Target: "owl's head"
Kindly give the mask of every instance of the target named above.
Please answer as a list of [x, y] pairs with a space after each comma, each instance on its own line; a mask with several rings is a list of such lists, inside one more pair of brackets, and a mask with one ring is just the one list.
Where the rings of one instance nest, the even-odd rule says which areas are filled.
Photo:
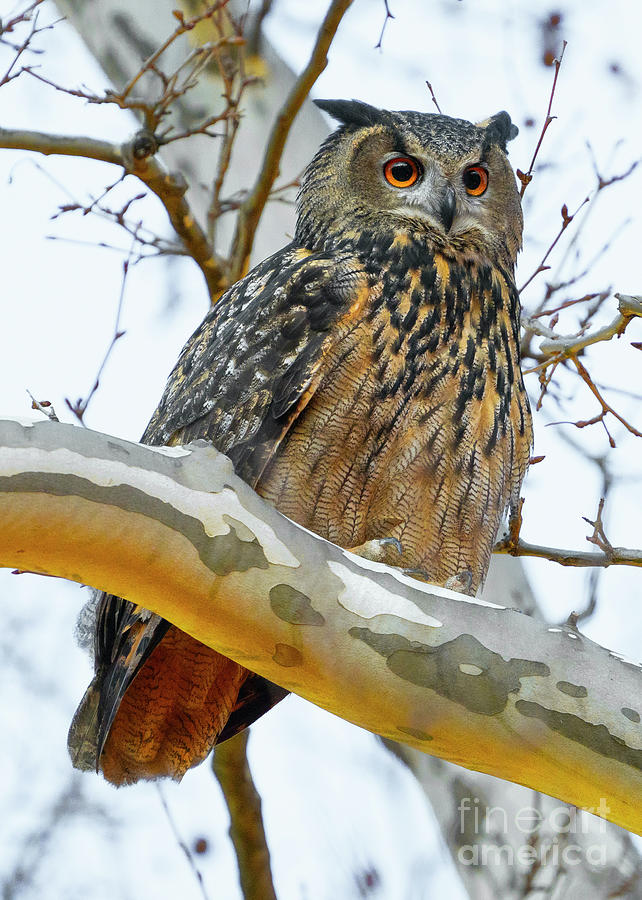
[[506, 143], [518, 133], [507, 112], [501, 112], [479, 124], [438, 114], [381, 110], [358, 101], [320, 100], [315, 103], [343, 124], [324, 142], [303, 177], [298, 203], [297, 241], [309, 247], [323, 247], [355, 239], [363, 232], [406, 232], [416, 238], [424, 237], [445, 252], [476, 252], [514, 262], [522, 237], [522, 212], [515, 176], [506, 156]]

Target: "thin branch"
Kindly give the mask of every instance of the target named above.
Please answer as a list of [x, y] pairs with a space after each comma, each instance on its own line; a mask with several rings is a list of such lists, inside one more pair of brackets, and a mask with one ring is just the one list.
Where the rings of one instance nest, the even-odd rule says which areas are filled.
[[[584, 427], [601, 421], [604, 426], [604, 417], [609, 413], [615, 417], [630, 433], [637, 437], [642, 437], [642, 433], [633, 426], [606, 402], [592, 380], [587, 370], [577, 357], [573, 355], [569, 358], [575, 366], [580, 376], [600, 404], [602, 411], [599, 415], [589, 420], [573, 423], [578, 427]], [[615, 447], [615, 441], [607, 431], [611, 447]]]
[[435, 106], [440, 114], [442, 114], [442, 111], [440, 107], [436, 97], [432, 86], [430, 82], [426, 80], [426, 84], [430, 92], [432, 101]]
[[613, 565], [624, 565], [636, 567], [642, 567], [642, 550], [614, 547], [611, 554], [595, 551], [569, 550], [531, 543], [519, 538], [516, 543], [512, 543], [505, 539], [497, 543], [494, 548], [495, 553], [516, 556], [541, 558], [569, 567], [594, 567], [607, 568]]
[[389, 21], [395, 18], [391, 12], [389, 6], [389, 0], [384, 0], [385, 12], [385, 16], [377, 44], [375, 45], [375, 49], [382, 49], [382, 43], [387, 26]]
[[201, 22], [209, 18], [217, 11], [227, 5], [230, 0], [218, 0], [220, 1], [208, 7], [201, 14], [186, 20], [181, 10], [177, 9], [172, 12], [179, 23], [174, 32], [152, 53], [125, 87], [118, 94], [123, 100], [127, 99], [132, 90], [145, 73], [152, 70], [157, 72], [155, 65], [165, 51], [174, 43], [177, 38], [188, 31], [192, 30]]
[[236, 281], [247, 271], [253, 239], [272, 187], [278, 175], [282, 153], [294, 119], [317, 79], [327, 66], [327, 53], [340, 23], [353, 0], [333, 0], [322, 24], [308, 64], [293, 86], [272, 127], [260, 172], [253, 188], [240, 209], [233, 245], [234, 249], [230, 269], [230, 283]]
[[123, 273], [120, 292], [118, 301], [113, 335], [99, 368], [92, 386], [85, 400], [80, 398], [74, 403], [65, 397], [66, 405], [82, 425], [84, 425], [84, 415], [92, 399], [99, 387], [103, 371], [117, 342], [124, 336], [125, 332], [120, 329], [120, 321], [122, 312], [125, 290], [131, 255], [134, 247], [133, 243], [128, 257], [123, 263]]
[[[626, 171], [608, 178], [602, 177], [594, 160], [593, 164], [596, 176], [596, 187], [592, 194], [588, 195], [571, 217], [565, 204], [562, 208], [562, 225], [558, 234], [546, 252], [540, 264], [520, 290], [520, 292], [541, 272], [551, 268], [545, 263], [553, 249], [570, 223], [585, 205], [590, 204], [579, 225], [568, 244], [559, 267], [563, 266], [565, 260], [578, 240], [591, 212], [595, 208], [597, 199], [603, 190], [629, 177], [636, 168], [640, 161], [633, 162]], [[562, 289], [573, 285], [587, 274], [600, 256], [604, 254], [611, 242], [607, 242], [582, 271], [578, 273], [571, 278], [556, 284], [548, 284], [544, 296], [540, 301], [535, 310], [530, 311], [530, 325], [525, 325], [527, 332], [522, 344], [523, 355], [529, 355], [531, 338], [533, 329], [532, 320], [543, 313], [544, 308], [547, 302], [553, 294]], [[598, 301], [605, 299], [611, 292], [604, 291], [597, 293]], [[592, 310], [593, 315], [599, 307], [599, 303]], [[591, 299], [591, 295], [587, 295], [585, 299]], [[536, 330], [535, 333], [543, 334]]]
[[36, 8], [42, 4], [46, 0], [33, 0], [25, 9], [18, 13], [13, 18], [0, 22], [0, 43], [8, 43], [4, 37], [4, 35], [11, 33], [16, 27], [28, 21], [31, 21], [31, 14]]
[[0, 128], [0, 148], [29, 150], [47, 155], [54, 154], [83, 157], [112, 163], [123, 167], [128, 174], [136, 175], [161, 201], [175, 230], [182, 241], [188, 253], [195, 261], [203, 273], [211, 296], [219, 294], [229, 283], [225, 261], [214, 253], [206, 236], [196, 220], [186, 199], [187, 184], [181, 173], [169, 173], [154, 155], [158, 147], [153, 136], [145, 131], [138, 132], [130, 141], [120, 145], [83, 136], [55, 135], [31, 131], [6, 129]]
[[82, 88], [71, 88], [61, 85], [46, 77], [32, 67], [24, 67], [22, 71], [44, 84], [48, 85], [58, 92], [80, 99], [84, 100], [88, 103], [99, 105], [109, 103], [114, 104], [120, 108], [140, 112], [146, 116], [149, 112], [153, 105], [143, 99], [128, 98], [124, 100], [117, 94], [111, 91], [106, 91], [103, 96]]
[[169, 826], [178, 846], [183, 853], [198, 885], [203, 900], [209, 900], [209, 896], [205, 888], [204, 881], [201, 873], [196, 864], [192, 853], [180, 834], [178, 828], [170, 810], [160, 785], [157, 781], [155, 786]]
[[[619, 294], [614, 295], [618, 301], [619, 312], [609, 324], [597, 330], [581, 336], [568, 336], [558, 335], [547, 328], [546, 340], [540, 344], [540, 352], [545, 355], [566, 358], [575, 356], [590, 345], [603, 341], [607, 341], [616, 336], [620, 337], [633, 317], [642, 317], [642, 296]], [[528, 319], [528, 327], [535, 330], [533, 319]]]
[[27, 388], [27, 392], [32, 401], [31, 408], [40, 412], [50, 420], [56, 422], [60, 421], [51, 402], [47, 400], [37, 401], [32, 393]]
[[518, 169], [516, 171], [517, 176], [521, 182], [520, 197], [523, 197], [526, 189], [532, 180], [534, 166], [545, 135], [548, 128], [552, 122], [556, 117], [551, 115], [552, 106], [556, 88], [559, 72], [566, 47], [568, 42], [563, 40], [562, 51], [558, 59], [554, 59], [554, 77], [549, 100], [545, 121], [540, 134], [528, 171], [525, 173]]
[[[541, 309], [531, 314], [530, 319], [536, 319], [545, 316], [553, 316], [564, 310], [582, 303], [589, 302], [599, 297], [606, 299], [610, 294], [605, 292], [587, 294], [581, 297], [569, 299], [561, 302], [556, 306], [545, 309]], [[549, 286], [546, 293], [549, 297], [558, 290], [564, 287], [568, 287], [577, 279], [574, 279], [562, 285], [555, 285], [553, 289]], [[579, 276], [582, 277], [588, 273], [588, 269]]]
[[[223, 140], [218, 156], [217, 169], [211, 191], [211, 199], [207, 213], [208, 235], [211, 245], [216, 246], [216, 224], [223, 211], [223, 204], [221, 200], [221, 194], [232, 156], [232, 152], [240, 125], [240, 104], [245, 87], [257, 79], [246, 76], [243, 53], [239, 53], [237, 66], [231, 65], [229, 60], [217, 52], [217, 61], [223, 88], [223, 95], [228, 113], [225, 118]], [[238, 37], [242, 37], [242, 26], [237, 25], [230, 20], [231, 27], [236, 28]]]
[[549, 256], [559, 241], [565, 231], [582, 208], [586, 204], [591, 200], [587, 195], [577, 208], [574, 213], [569, 214], [567, 205], [565, 203], [561, 209], [562, 223], [557, 234], [549, 246], [537, 268], [519, 289], [520, 295], [524, 290], [540, 272], [548, 270], [551, 267], [546, 264]]
[[[36, 0], [29, 7], [4, 24], [0, 21], [0, 36], [11, 32], [19, 25], [30, 22], [31, 26], [29, 32], [20, 45], [13, 45], [15, 55], [8, 68], [0, 79], [0, 87], [20, 76], [25, 69], [24, 67], [18, 71], [14, 71], [20, 59], [26, 51], [36, 54], [43, 51], [34, 49], [31, 45], [36, 35], [53, 28], [58, 20], [42, 27], [38, 27], [38, 16], [39, 12], [38, 8], [45, 0]], [[0, 42], [8, 44], [4, 37]]]
[[[562, 270], [566, 262], [576, 251], [590, 216], [595, 213], [596, 201], [603, 190], [629, 177], [635, 170], [639, 164], [640, 160], [633, 161], [625, 171], [610, 177], [604, 177], [599, 170], [591, 146], [587, 144], [596, 181], [596, 186], [591, 198], [591, 205], [586, 211], [578, 227], [569, 241], [558, 263], [558, 270]], [[569, 280], [572, 283], [578, 280], [588, 273], [599, 258], [605, 254], [617, 235], [627, 224], [628, 224], [625, 220], [613, 231], [610, 237], [602, 247], [587, 264], [582, 271]], [[549, 286], [547, 293], [554, 291], [558, 286]]]
[[222, 790], [230, 815], [229, 833], [237, 856], [241, 886], [244, 900], [276, 900], [270, 865], [270, 860], [261, 809], [261, 799], [255, 787], [248, 764], [246, 752], [248, 734], [247, 730], [216, 747], [212, 759], [212, 768]]
[[626, 565], [642, 567], [642, 550], [613, 547], [604, 534], [601, 516], [603, 500], [600, 505], [597, 518], [594, 522], [585, 518], [585, 521], [594, 526], [594, 534], [586, 539], [600, 547], [600, 552], [588, 551], [568, 550], [530, 543], [521, 538], [520, 534], [523, 521], [522, 512], [524, 502], [522, 498], [514, 511], [509, 524], [508, 534], [494, 545], [494, 553], [516, 556], [527, 556], [540, 558], [559, 563], [564, 566], [579, 567], [595, 567], [606, 568], [612, 565]]
[[560, 335], [534, 318], [523, 315], [522, 324], [529, 334], [538, 334], [546, 339], [541, 343], [539, 355], [530, 353], [528, 354], [539, 360], [538, 364], [523, 373], [528, 374], [539, 370], [540, 393], [536, 408], [540, 409], [557, 368], [561, 364], [565, 367], [569, 359], [581, 378], [598, 401], [602, 412], [589, 419], [566, 422], [555, 422], [549, 424], [572, 424], [579, 429], [595, 424], [601, 424], [613, 449], [616, 443], [607, 426], [605, 419], [610, 412], [629, 432], [638, 437], [642, 437], [641, 433], [608, 404], [584, 365], [580, 362], [579, 357], [588, 346], [603, 341], [607, 341], [622, 335], [631, 320], [636, 317], [642, 317], [642, 296], [633, 296], [621, 294], [615, 295], [619, 302], [619, 313], [609, 324], [592, 332], [584, 333], [594, 313], [603, 300], [604, 295], [600, 294], [595, 305], [595, 309], [591, 309], [585, 319], [579, 334], [567, 336]]

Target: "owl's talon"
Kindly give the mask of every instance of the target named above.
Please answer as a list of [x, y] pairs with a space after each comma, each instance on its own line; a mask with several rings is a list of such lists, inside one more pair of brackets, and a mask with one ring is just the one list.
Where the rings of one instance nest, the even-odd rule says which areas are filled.
[[471, 588], [473, 579], [472, 572], [470, 569], [465, 569], [450, 577], [445, 581], [444, 586], [446, 588], [461, 593], [469, 593]]
[[401, 556], [403, 552], [403, 547], [401, 543], [397, 538], [391, 537], [385, 537], [378, 539], [373, 539], [365, 542], [353, 548], [349, 548], [349, 552], [371, 561], [380, 562], [384, 561], [386, 556], [386, 546], [393, 545]]
[[429, 574], [426, 570], [419, 568], [405, 568], [401, 570], [403, 575], [420, 579], [427, 582], [432, 582], [431, 576]]
[[400, 556], [403, 554], [403, 546], [400, 540], [394, 537], [385, 537], [378, 540], [379, 545], [390, 545], [394, 546]]

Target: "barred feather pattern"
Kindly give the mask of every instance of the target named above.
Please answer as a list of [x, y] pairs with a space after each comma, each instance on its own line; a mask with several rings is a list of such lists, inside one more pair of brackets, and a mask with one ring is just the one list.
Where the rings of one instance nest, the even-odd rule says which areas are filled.
[[469, 253], [447, 256], [433, 251], [419, 235], [361, 233], [355, 246], [372, 284], [366, 314], [333, 346], [321, 385], [309, 405], [305, 420], [295, 423], [257, 488], [284, 513], [343, 546], [355, 546], [383, 536], [396, 536], [404, 546], [401, 560], [392, 549], [389, 562], [423, 570], [429, 579], [440, 584], [465, 569], [472, 572], [472, 592], [482, 583], [504, 511], [516, 503], [529, 458], [532, 439], [530, 410], [519, 365], [519, 302], [511, 272]]

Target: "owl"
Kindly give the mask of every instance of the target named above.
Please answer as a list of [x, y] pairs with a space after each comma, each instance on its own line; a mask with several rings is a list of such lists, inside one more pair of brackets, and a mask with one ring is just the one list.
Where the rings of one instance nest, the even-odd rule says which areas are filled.
[[[294, 241], [257, 266], [220, 298], [185, 346], [141, 441], [157, 446], [206, 439], [232, 459], [237, 473], [280, 512], [336, 544], [365, 554], [375, 548], [381, 558], [438, 584], [456, 584], [473, 595], [483, 582], [501, 517], [517, 500], [532, 446], [531, 416], [520, 369], [519, 304], [513, 269], [521, 245], [522, 215], [515, 177], [506, 156], [506, 143], [518, 132], [505, 111], [479, 124], [438, 114], [381, 110], [361, 102], [332, 100], [316, 104], [342, 124], [319, 149], [302, 178]], [[180, 777], [215, 746], [243, 729], [282, 698], [286, 692], [198, 642], [154, 614], [121, 598], [100, 596], [95, 633], [95, 676], [72, 722], [68, 744], [75, 766], [100, 769], [115, 785], [162, 776]]]

